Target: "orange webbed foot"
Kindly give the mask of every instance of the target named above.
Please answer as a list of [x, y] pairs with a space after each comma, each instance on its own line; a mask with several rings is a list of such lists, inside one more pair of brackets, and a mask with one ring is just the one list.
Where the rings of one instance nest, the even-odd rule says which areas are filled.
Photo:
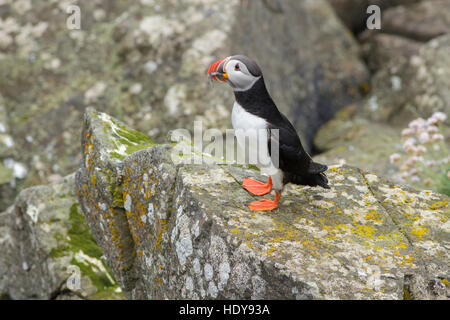
[[270, 211], [277, 208], [279, 203], [281, 194], [277, 192], [274, 200], [264, 199], [260, 201], [255, 201], [253, 202], [248, 206], [251, 211]]
[[269, 193], [272, 189], [272, 180], [270, 176], [267, 183], [265, 184], [259, 181], [249, 178], [244, 178], [243, 183], [243, 188], [244, 188], [248, 191], [254, 195], [261, 196]]

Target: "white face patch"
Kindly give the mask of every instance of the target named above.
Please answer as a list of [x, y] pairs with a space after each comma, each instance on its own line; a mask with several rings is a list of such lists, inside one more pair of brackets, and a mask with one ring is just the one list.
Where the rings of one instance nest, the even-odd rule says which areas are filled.
[[238, 60], [232, 60], [227, 61], [223, 69], [227, 72], [228, 77], [228, 81], [232, 87], [236, 91], [245, 91], [251, 88], [260, 77], [256, 77], [251, 74], [244, 63]]

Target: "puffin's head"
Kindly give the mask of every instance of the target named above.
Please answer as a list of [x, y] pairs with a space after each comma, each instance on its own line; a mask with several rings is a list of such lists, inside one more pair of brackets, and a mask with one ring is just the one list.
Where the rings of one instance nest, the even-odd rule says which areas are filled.
[[251, 59], [242, 55], [235, 55], [217, 61], [211, 65], [207, 72], [208, 77], [213, 80], [218, 81], [227, 82], [232, 87], [234, 91], [245, 91], [251, 88], [262, 76], [261, 68]]

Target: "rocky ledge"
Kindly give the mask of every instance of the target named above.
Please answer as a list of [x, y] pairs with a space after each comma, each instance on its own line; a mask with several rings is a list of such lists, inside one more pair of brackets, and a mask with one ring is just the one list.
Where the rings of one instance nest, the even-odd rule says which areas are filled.
[[151, 141], [108, 115], [87, 108], [82, 136], [83, 160], [76, 174], [76, 193], [87, 222], [111, 269], [125, 294], [132, 299], [235, 299], [448, 299], [450, 295], [450, 241], [449, 198], [430, 191], [419, 191], [394, 184], [374, 174], [349, 166], [332, 166], [327, 173], [332, 190], [288, 185], [279, 209], [272, 212], [250, 212], [246, 206], [254, 197], [241, 188], [242, 177], [249, 176], [264, 179], [254, 170], [243, 166], [214, 164], [196, 165], [179, 163], [172, 158], [173, 145], [153, 145]]

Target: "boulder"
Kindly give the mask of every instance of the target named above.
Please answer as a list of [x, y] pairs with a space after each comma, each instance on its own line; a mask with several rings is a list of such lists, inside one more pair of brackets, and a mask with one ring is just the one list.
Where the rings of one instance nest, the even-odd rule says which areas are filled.
[[[138, 151], [129, 150], [122, 144], [137, 133], [109, 115], [87, 109], [82, 136], [83, 159], [76, 174], [76, 191], [80, 207], [111, 268], [127, 297], [135, 299], [428, 299], [448, 299], [450, 295], [449, 278], [450, 216], [448, 198], [430, 191], [419, 191], [392, 183], [372, 173], [348, 166], [333, 165], [327, 172], [331, 190], [288, 185], [279, 208], [272, 212], [249, 212], [247, 204], [256, 199], [241, 187], [241, 180], [247, 176], [263, 180], [257, 171], [245, 166], [219, 163], [198, 165], [189, 163], [189, 153], [180, 158], [178, 144], [155, 145], [144, 139], [135, 140]], [[124, 151], [122, 158], [114, 156]]]
[[102, 251], [95, 242], [88, 226], [76, 200], [74, 190], [74, 173], [58, 181], [46, 186], [41, 186], [25, 189], [21, 192], [13, 205], [0, 215], [0, 297], [11, 299], [122, 299], [123, 295], [112, 274], [104, 260]]
[[[362, 43], [362, 51], [370, 70], [375, 73], [377, 71], [381, 69], [388, 64], [390, 60], [399, 57], [409, 58], [418, 53], [424, 42], [421, 42], [396, 35], [383, 33], [378, 33], [374, 34], [367, 32], [360, 36], [360, 39]], [[367, 39], [364, 37], [370, 37]]]
[[[163, 142], [168, 131], [175, 128], [192, 129], [194, 120], [201, 120], [205, 128], [216, 128], [223, 130], [231, 126], [230, 116], [233, 100], [231, 89], [225, 86], [209, 87], [205, 74], [209, 65], [218, 59], [232, 54], [243, 53], [256, 58], [266, 72], [266, 78], [281, 107], [292, 116], [299, 131], [306, 135], [305, 145], [309, 146], [315, 130], [339, 108], [359, 97], [359, 83], [366, 81], [367, 71], [359, 58], [357, 45], [324, 1], [283, 1], [283, 13], [274, 12], [269, 1], [246, 1], [194, 0], [170, 1], [165, 0], [145, 1], [124, 0], [114, 3], [108, 0], [76, 2], [81, 10], [81, 30], [66, 29], [68, 2], [28, 1], [31, 6], [15, 6], [13, 2], [3, 3], [0, 15], [0, 91], [4, 98], [4, 107], [8, 115], [9, 135], [14, 141], [14, 161], [23, 164], [27, 171], [23, 186], [45, 184], [75, 171], [79, 160], [78, 137], [81, 129], [79, 120], [88, 105], [124, 120], [135, 128], [149, 135], [154, 141]], [[265, 40], [260, 43], [242, 41], [244, 36]], [[300, 120], [302, 113], [310, 117], [307, 121]], [[271, 46], [265, 37], [269, 37], [275, 46]], [[297, 15], [312, 19], [296, 19]], [[291, 84], [288, 91], [284, 85]]]
[[380, 69], [384, 66], [392, 59], [401, 56], [408, 58], [417, 53], [423, 44], [437, 37], [450, 33], [450, 0], [429, 0], [416, 3], [418, 1], [407, 1], [402, 5], [387, 9], [382, 11], [381, 20], [381, 30], [366, 30], [359, 35], [359, 39], [362, 43], [363, 47], [363, 53], [371, 70], [376, 71]]
[[5, 210], [11, 202], [15, 198], [16, 194], [16, 189], [14, 185], [14, 174], [13, 169], [5, 167], [1, 162], [0, 164], [0, 211]]
[[366, 28], [366, 22], [369, 16], [367, 12], [367, 8], [371, 5], [375, 5], [379, 6], [383, 13], [387, 8], [403, 5], [407, 5], [416, 3], [422, 0], [328, 0], [339, 17], [349, 29], [356, 33], [358, 33]]
[[[406, 126], [408, 122], [418, 117], [428, 118], [433, 112], [440, 111], [448, 115], [450, 114], [450, 77], [450, 34], [431, 40], [415, 55], [409, 58], [399, 58], [378, 72], [372, 79], [372, 91], [361, 111], [361, 116], [367, 119], [390, 124], [394, 126]], [[446, 124], [450, 123], [448, 118]]]
[[390, 155], [397, 152], [401, 149], [401, 141], [400, 130], [392, 127], [386, 124], [374, 122], [358, 116], [357, 113], [360, 109], [362, 105], [351, 105], [337, 113], [334, 119], [323, 126], [319, 131], [315, 139], [315, 146], [322, 151], [313, 158], [316, 162], [329, 164], [338, 163], [344, 163], [373, 171], [382, 176], [390, 177], [399, 170], [397, 166], [390, 163]]
[[[422, 47], [418, 53], [409, 58], [399, 57], [391, 62], [374, 76], [372, 80], [372, 90], [369, 96], [362, 102], [349, 107], [342, 111], [319, 131], [315, 139], [316, 147], [325, 152], [317, 156], [317, 160], [332, 164], [337, 158], [344, 159], [348, 164], [369, 170], [373, 170], [379, 174], [390, 178], [398, 168], [389, 163], [389, 155], [402, 151], [401, 131], [414, 119], [421, 117], [425, 119], [437, 111], [450, 115], [450, 82], [450, 34], [432, 40]], [[447, 139], [450, 135], [449, 118], [441, 127]]]
[[[0, 212], [3, 211], [13, 202], [16, 195], [16, 187], [15, 172], [17, 176], [17, 168], [14, 172], [14, 163], [12, 159], [14, 147], [14, 141], [10, 134], [8, 119], [1, 95], [0, 96]], [[7, 167], [4, 162], [8, 165]]]
[[425, 42], [437, 37], [450, 33], [450, 0], [429, 0], [419, 2], [419, 3], [406, 6], [400, 6], [387, 10], [382, 17], [382, 29], [384, 33], [400, 35], [410, 39]]

